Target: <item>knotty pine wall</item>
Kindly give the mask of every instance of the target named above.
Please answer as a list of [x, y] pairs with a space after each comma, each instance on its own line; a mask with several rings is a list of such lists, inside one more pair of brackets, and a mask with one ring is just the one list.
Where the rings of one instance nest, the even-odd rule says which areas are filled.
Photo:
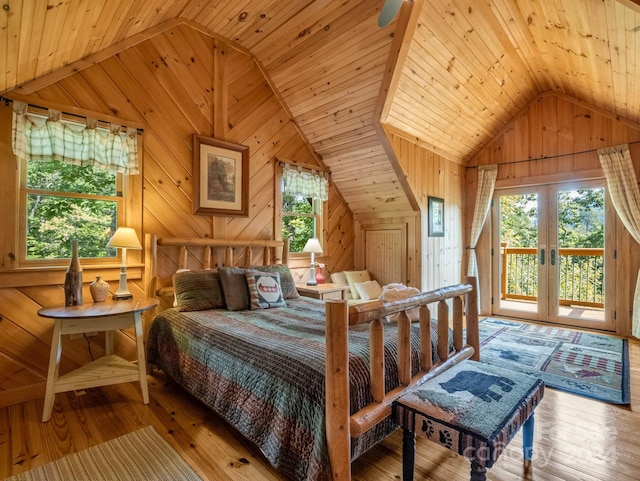
[[[142, 175], [128, 207], [136, 222], [139, 217], [142, 232], [167, 236], [270, 239], [279, 234], [274, 222], [275, 156], [317, 166], [318, 161], [253, 59], [246, 54], [181, 24], [37, 91], [32, 97], [33, 103], [52, 102], [117, 116], [143, 125]], [[43, 396], [53, 322], [36, 316], [40, 306], [63, 303], [64, 268], [43, 276], [42, 272], [25, 273], [10, 260], [15, 248], [15, 228], [0, 231], [3, 263], [0, 274], [0, 406]], [[249, 218], [197, 216], [191, 210], [192, 137], [194, 133], [248, 145], [250, 149]], [[332, 272], [353, 268], [353, 219], [350, 211], [332, 185], [325, 226], [328, 242], [328, 255], [320, 259]], [[15, 161], [10, 146], [11, 107], [1, 106], [0, 111], [0, 187], [3, 200], [0, 219], [14, 219], [18, 186]], [[86, 340], [64, 340], [61, 373], [90, 361]], [[118, 353], [131, 359], [135, 357], [130, 333], [122, 332], [115, 339]], [[132, 280], [128, 284], [135, 297], [144, 295], [140, 269], [130, 269]], [[93, 355], [103, 354], [98, 340], [92, 343]], [[171, 266], [165, 266], [163, 281], [170, 282]], [[85, 267], [85, 282], [90, 282], [92, 273]], [[91, 299], [86, 285], [83, 298]], [[45, 286], [38, 283], [40, 278], [46, 278]]]
[[[420, 206], [420, 212], [399, 218], [382, 218], [378, 222], [399, 223], [406, 223], [408, 236], [407, 257], [407, 270], [410, 283], [424, 290], [431, 290], [439, 287], [460, 283], [463, 275], [462, 260], [465, 243], [464, 236], [466, 193], [466, 167], [445, 158], [405, 138], [394, 129], [387, 129], [387, 133], [397, 158]], [[428, 237], [428, 200], [429, 196], [443, 198], [445, 203], [445, 237]], [[371, 219], [365, 222], [371, 224]]]
[[[544, 184], [603, 177], [596, 149], [604, 147], [640, 141], [640, 124], [613, 116], [613, 115], [563, 94], [548, 93], [540, 96], [509, 123], [502, 132], [471, 161], [470, 165], [499, 164], [497, 188], [510, 186]], [[618, 253], [616, 272], [616, 292], [615, 301], [617, 314], [616, 329], [619, 334], [626, 335], [630, 332], [632, 305], [637, 273], [640, 266], [640, 249], [618, 219], [615, 230], [615, 247]], [[491, 218], [490, 214], [477, 247], [477, 253], [480, 272], [491, 273]], [[470, 167], [467, 173], [468, 196], [467, 210], [468, 218], [472, 219], [477, 177], [475, 169]], [[483, 313], [491, 313], [490, 275], [480, 280], [487, 288], [481, 289], [481, 307]], [[636, 174], [640, 178], [640, 144], [629, 144]]]

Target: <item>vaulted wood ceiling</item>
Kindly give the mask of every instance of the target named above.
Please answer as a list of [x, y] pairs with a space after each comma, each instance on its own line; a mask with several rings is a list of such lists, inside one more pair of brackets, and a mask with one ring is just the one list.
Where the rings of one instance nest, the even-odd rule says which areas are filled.
[[[631, 120], [640, 121], [640, 61], [640, 7], [632, 0], [418, 0], [407, 4], [390, 27], [378, 28], [377, 17], [384, 0], [170, 0], [58, 0], [54, 1], [4, 0], [0, 18], [0, 92], [16, 91], [27, 94], [180, 22], [225, 39], [256, 57], [309, 142], [332, 171], [334, 181], [354, 212], [412, 210], [416, 207], [377, 121], [445, 157], [465, 164], [516, 115], [542, 92], [559, 91]], [[400, 45], [406, 24], [411, 35]], [[397, 56], [400, 64], [394, 75], [393, 63]], [[391, 96], [383, 93], [389, 85]]]

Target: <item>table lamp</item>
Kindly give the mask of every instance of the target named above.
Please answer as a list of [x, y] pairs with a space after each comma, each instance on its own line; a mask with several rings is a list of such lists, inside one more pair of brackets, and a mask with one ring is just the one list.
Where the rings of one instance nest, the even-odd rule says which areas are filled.
[[120, 274], [119, 285], [117, 290], [112, 296], [114, 300], [132, 299], [133, 295], [129, 292], [127, 285], [126, 269], [127, 249], [141, 250], [142, 248], [134, 228], [123, 227], [119, 227], [107, 243], [107, 247], [122, 249], [122, 264]]
[[310, 238], [306, 243], [302, 251], [311, 253], [311, 265], [309, 278], [306, 285], [312, 286], [316, 286], [317, 282], [315, 278], [315, 259], [314, 257], [316, 253], [322, 254], [322, 248], [318, 239], [316, 238]]

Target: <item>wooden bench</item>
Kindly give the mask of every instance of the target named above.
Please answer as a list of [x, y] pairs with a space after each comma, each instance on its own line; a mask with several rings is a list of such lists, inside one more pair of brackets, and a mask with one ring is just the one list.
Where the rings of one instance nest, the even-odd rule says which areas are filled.
[[403, 429], [403, 481], [413, 481], [415, 456], [415, 434], [419, 435], [448, 448], [471, 461], [471, 481], [485, 481], [486, 470], [491, 467], [517, 432], [523, 426], [523, 449], [525, 470], [529, 469], [532, 456], [533, 432], [533, 411], [543, 397], [544, 383], [539, 379], [470, 360], [466, 360], [397, 399], [393, 406], [395, 420]]

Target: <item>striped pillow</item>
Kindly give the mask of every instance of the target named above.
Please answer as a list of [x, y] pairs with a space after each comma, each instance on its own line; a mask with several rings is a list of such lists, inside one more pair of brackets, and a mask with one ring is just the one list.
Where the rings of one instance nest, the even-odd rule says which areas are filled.
[[194, 311], [221, 308], [225, 308], [225, 301], [222, 289], [219, 272], [211, 270], [204, 270], [202, 271], [188, 271], [176, 272], [173, 277], [176, 305], [179, 311]]

